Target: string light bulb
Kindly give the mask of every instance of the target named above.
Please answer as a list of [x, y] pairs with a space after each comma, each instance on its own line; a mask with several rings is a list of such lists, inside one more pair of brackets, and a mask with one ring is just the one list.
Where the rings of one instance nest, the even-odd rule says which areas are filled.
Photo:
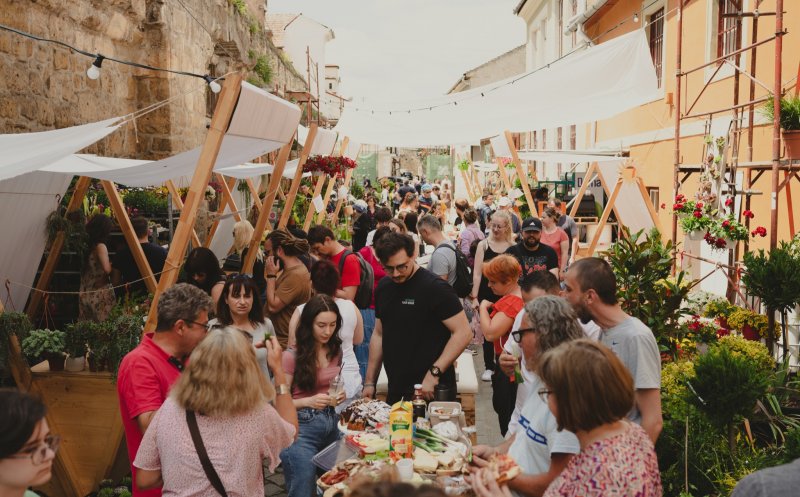
[[209, 87], [214, 94], [217, 94], [221, 91], [221, 87], [219, 83], [212, 79], [210, 75], [205, 75], [203, 79], [206, 81], [209, 86]]
[[92, 80], [97, 80], [100, 75], [100, 71], [102, 63], [105, 57], [99, 54], [98, 54], [92, 64], [87, 71], [87, 77]]
[[638, 23], [639, 21], [639, 17], [638, 13], [634, 13], [633, 20], [634, 23]]

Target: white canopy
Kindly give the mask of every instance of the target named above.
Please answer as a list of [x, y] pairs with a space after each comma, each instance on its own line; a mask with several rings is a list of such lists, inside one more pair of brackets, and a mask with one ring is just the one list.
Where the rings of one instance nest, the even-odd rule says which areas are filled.
[[600, 163], [605, 162], [613, 162], [617, 163], [625, 159], [619, 156], [593, 153], [582, 153], [579, 151], [557, 151], [553, 150], [549, 151], [525, 150], [518, 151], [518, 156], [521, 160], [536, 161], [540, 161], [550, 163], [573, 163], [596, 162]]
[[584, 49], [531, 73], [459, 93], [407, 102], [383, 103], [348, 103], [335, 129], [341, 134], [363, 143], [410, 148], [473, 142], [496, 135], [500, 130], [525, 131], [589, 122], [605, 119], [652, 100], [657, 94], [657, 80], [644, 30], [638, 30], [595, 46]]
[[[316, 137], [311, 150], [308, 156], [319, 155], [327, 156], [332, 154], [338, 138], [338, 133], [335, 131], [323, 128], [318, 128]], [[302, 125], [299, 125], [297, 129], [297, 140], [300, 145], [304, 147], [309, 131], [309, 129]]]

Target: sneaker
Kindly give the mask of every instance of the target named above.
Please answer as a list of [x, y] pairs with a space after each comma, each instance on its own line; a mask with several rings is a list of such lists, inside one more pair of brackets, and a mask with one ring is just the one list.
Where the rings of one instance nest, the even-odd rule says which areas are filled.
[[491, 381], [494, 372], [491, 370], [485, 370], [482, 375], [481, 378], [482, 381], [487, 382]]

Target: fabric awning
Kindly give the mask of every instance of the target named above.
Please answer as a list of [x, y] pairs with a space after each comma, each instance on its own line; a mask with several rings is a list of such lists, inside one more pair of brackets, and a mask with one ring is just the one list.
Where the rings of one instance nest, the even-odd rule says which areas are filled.
[[463, 92], [413, 101], [388, 103], [348, 103], [335, 129], [341, 134], [363, 143], [411, 148], [477, 142], [506, 130], [521, 132], [596, 121], [608, 118], [655, 99], [658, 89], [657, 80], [644, 31], [640, 29], [596, 46], [584, 49], [522, 77], [518, 76]]
[[586, 153], [581, 153], [577, 151], [539, 151], [533, 150], [529, 151], [523, 150], [518, 152], [518, 156], [521, 160], [534, 161], [539, 161], [549, 163], [575, 163], [596, 162], [600, 163], [607, 162], [619, 162], [625, 160], [625, 157], [614, 155], [605, 155]]

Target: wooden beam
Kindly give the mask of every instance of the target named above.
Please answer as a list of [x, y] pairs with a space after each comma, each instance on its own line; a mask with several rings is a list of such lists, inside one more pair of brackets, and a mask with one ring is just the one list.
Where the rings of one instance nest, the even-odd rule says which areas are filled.
[[524, 172], [521, 165], [516, 146], [515, 146], [511, 132], [506, 129], [505, 135], [508, 146], [511, 152], [513, 161], [527, 202], [532, 216], [539, 216], [538, 212], [528, 184], [527, 176]]
[[[322, 189], [328, 177], [326, 174], [321, 174], [318, 178], [314, 189], [312, 197], [312, 201], [309, 206], [305, 220], [303, 226], [303, 230], [307, 232], [310, 227], [316, 211], [316, 207], [313, 201], [316, 198], [321, 195]], [[325, 206], [323, 205], [322, 213], [324, 214], [325, 210]]]
[[[333, 214], [332, 222], [332, 226], [334, 226], [338, 223], [338, 219], [339, 213], [343, 204], [345, 200], [344, 196], [338, 196], [337, 201], [336, 207]], [[354, 169], [349, 169], [345, 175], [343, 186], [349, 189], [349, 185], [352, 179], [354, 173]]]
[[589, 247], [587, 256], [591, 257], [595, 250], [603, 230], [617, 199], [623, 183], [622, 177], [620, 177], [617, 182], [606, 205], [598, 224], [597, 230], [593, 238]]
[[637, 184], [645, 204], [647, 208], [655, 227], [658, 229], [659, 233], [663, 233], [661, 224], [658, 216], [653, 205], [648, 192], [642, 178], [640, 176], [636, 176], [635, 169], [631, 167], [634, 171], [634, 180]]
[[253, 182], [252, 178], [246, 178], [245, 181], [248, 188], [253, 199], [253, 204], [256, 208], [256, 210], [260, 211], [261, 207], [260, 199], [258, 190], [255, 186]]
[[196, 219], [196, 213], [204, 194], [220, 149], [221, 144], [231, 119], [241, 88], [242, 75], [237, 73], [226, 76], [197, 165], [195, 169], [189, 189], [173, 239], [168, 252], [163, 272], [159, 280], [151, 305], [147, 321], [144, 328], [145, 332], [154, 331], [157, 323], [157, 304], [162, 293], [177, 281], [178, 274], [188, 242], [190, 233]]
[[104, 179], [101, 183], [108, 198], [112, 209], [116, 215], [117, 221], [132, 255], [138, 269], [143, 279], [149, 293], [154, 293], [156, 289], [156, 280], [142, 248], [135, 233], [121, 197], [114, 183]]
[[[219, 201], [218, 205], [215, 218], [210, 228], [204, 244], [205, 248], [209, 248], [220, 222], [220, 219], [224, 212], [225, 207], [229, 204], [223, 201]], [[228, 184], [227, 181], [235, 182], [235, 178], [230, 178], [228, 179], [223, 179], [222, 183]], [[232, 185], [228, 185], [229, 191]]]
[[248, 274], [252, 272], [257, 253], [257, 249], [261, 241], [262, 236], [269, 224], [269, 218], [276, 195], [279, 190], [283, 172], [293, 144], [294, 136], [282, 147], [275, 163], [273, 172], [270, 178], [268, 189], [261, 205], [253, 236], [248, 247], [248, 251], [242, 266], [242, 272]]
[[242, 220], [241, 216], [232, 194], [232, 190], [236, 182], [236, 178], [227, 178], [223, 175], [218, 173], [214, 173], [219, 180], [223, 191], [223, 200], [230, 208], [233, 214], [234, 219], [238, 222]]
[[508, 174], [505, 167], [501, 162], [500, 158], [496, 158], [496, 162], [498, 169], [499, 174], [507, 192], [510, 192], [512, 188], [512, 183], [510, 182]]
[[[183, 201], [181, 200], [179, 191], [172, 180], [167, 180], [165, 183], [168, 190], [172, 198], [172, 201], [179, 211], [183, 209]], [[192, 243], [195, 247], [199, 247], [203, 245], [199, 242], [199, 238], [194, 227], [193, 226], [190, 234], [191, 236]]]
[[[333, 177], [329, 183], [324, 196], [323, 201], [323, 205], [327, 207], [329, 201], [336, 184], [336, 177]], [[349, 143], [349, 137], [345, 136], [342, 141], [342, 144], [338, 155], [343, 157]], [[324, 222], [327, 208], [325, 209], [317, 215], [317, 224], [321, 224]]]
[[574, 197], [572, 207], [569, 213], [570, 217], [574, 218], [577, 211], [582, 200], [589, 185], [594, 179], [594, 175], [597, 174], [597, 167], [596, 163], [592, 162], [589, 166], [585, 175], [584, 176], [584, 180], [580, 187], [578, 192], [576, 196]]
[[[44, 266], [33, 291], [32, 290], [26, 312], [32, 321], [35, 321], [35, 317], [38, 315], [39, 309], [46, 291], [49, 285], [59, 260], [65, 240], [65, 233], [61, 230], [56, 236], [51, 246]], [[76, 183], [69, 203], [65, 215], [80, 208], [86, 193], [91, 183], [91, 178], [85, 176], [81, 176]]]
[[303, 167], [311, 152], [317, 134], [318, 126], [316, 123], [311, 123], [308, 134], [299, 159], [296, 172], [291, 185], [290, 190], [287, 196], [284, 210], [280, 219], [278, 227], [282, 228], [287, 225], [302, 177], [303, 171]]

